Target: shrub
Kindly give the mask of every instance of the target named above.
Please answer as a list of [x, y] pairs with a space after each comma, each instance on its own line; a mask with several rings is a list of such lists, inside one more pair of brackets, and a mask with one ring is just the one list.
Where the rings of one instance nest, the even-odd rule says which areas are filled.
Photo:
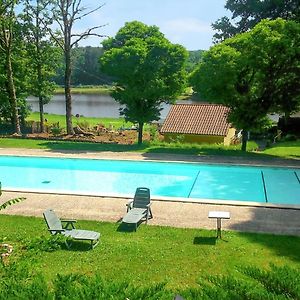
[[293, 134], [288, 134], [282, 139], [285, 141], [296, 141], [297, 140], [297, 136]]
[[67, 238], [62, 235], [50, 235], [46, 237], [42, 236], [26, 242], [24, 247], [27, 251], [28, 250], [51, 252], [61, 249], [64, 247]]
[[50, 131], [52, 134], [56, 136], [62, 134], [63, 130], [60, 126], [59, 122], [55, 123], [54, 123], [50, 125]]
[[90, 123], [88, 121], [84, 120], [85, 121], [78, 121], [77, 124], [80, 128], [86, 131], [89, 131], [90, 129]]

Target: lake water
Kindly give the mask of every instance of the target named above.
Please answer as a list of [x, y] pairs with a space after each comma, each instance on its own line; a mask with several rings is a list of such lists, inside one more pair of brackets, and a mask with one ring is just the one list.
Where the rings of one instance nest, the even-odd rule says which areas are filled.
[[[72, 114], [74, 115], [78, 114], [87, 117], [112, 118], [116, 118], [120, 117], [119, 112], [120, 105], [109, 95], [97, 94], [73, 94], [72, 97]], [[53, 114], [64, 115], [66, 110], [65, 109], [65, 98], [63, 94], [58, 94], [53, 97], [49, 104], [44, 105], [44, 110], [46, 113]], [[31, 108], [34, 113], [39, 111], [38, 99], [34, 97], [29, 97], [27, 101]], [[165, 119], [170, 109], [170, 105], [164, 104], [161, 113], [161, 119]], [[192, 101], [186, 100], [184, 101], [177, 101], [177, 103], [192, 103]]]

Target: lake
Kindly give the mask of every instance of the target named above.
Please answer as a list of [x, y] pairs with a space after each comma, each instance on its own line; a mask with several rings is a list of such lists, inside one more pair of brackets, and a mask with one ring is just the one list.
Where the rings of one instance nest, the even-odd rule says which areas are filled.
[[[120, 118], [119, 111], [120, 106], [110, 95], [96, 94], [72, 94], [72, 114], [74, 115], [78, 114], [87, 117], [112, 118]], [[56, 94], [52, 99], [49, 104], [44, 105], [44, 111], [50, 114], [65, 115], [65, 99], [64, 94]], [[35, 97], [29, 97], [27, 101], [31, 108], [33, 113], [39, 111], [38, 99]], [[164, 104], [161, 113], [161, 119], [165, 119], [170, 109], [170, 105]], [[176, 103], [194, 103], [189, 100], [180, 101], [180, 100]]]

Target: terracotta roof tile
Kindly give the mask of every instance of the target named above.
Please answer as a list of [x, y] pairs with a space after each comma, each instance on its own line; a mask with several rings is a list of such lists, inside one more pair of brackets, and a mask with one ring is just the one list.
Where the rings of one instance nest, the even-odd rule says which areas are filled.
[[230, 108], [221, 105], [209, 104], [177, 104], [172, 106], [161, 129], [161, 133], [181, 133], [185, 134], [208, 135], [226, 136], [231, 125], [227, 121], [227, 116]]

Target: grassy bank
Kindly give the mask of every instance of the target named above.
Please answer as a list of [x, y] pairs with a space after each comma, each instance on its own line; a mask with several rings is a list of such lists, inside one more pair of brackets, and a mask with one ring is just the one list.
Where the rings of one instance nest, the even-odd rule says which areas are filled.
[[[80, 87], [73, 87], [71, 90], [72, 94], [101, 94], [108, 95], [111, 93], [112, 89], [112, 87], [108, 86], [84, 86]], [[55, 90], [55, 94], [64, 94], [64, 92], [65, 92], [63, 87], [57, 87]]]
[[[132, 125], [133, 124], [125, 122], [124, 118], [97, 118], [80, 116], [79, 118], [73, 116], [72, 121], [73, 121], [73, 125], [76, 125], [82, 123], [87, 123], [85, 124], [91, 127], [97, 126], [100, 123], [104, 124], [107, 128], [111, 126], [111, 124], [114, 128], [118, 128], [122, 126], [128, 127]], [[45, 118], [47, 119], [47, 124], [59, 123], [61, 127], [65, 127], [65, 125], [66, 121], [65, 116], [61, 115], [49, 114], [45, 114]], [[32, 113], [27, 117], [26, 121], [34, 121], [38, 122], [40, 120], [39, 113]]]
[[91, 275], [98, 273], [107, 280], [131, 282], [135, 284], [146, 286], [155, 283], [164, 282], [171, 288], [195, 286], [199, 277], [206, 275], [226, 275], [236, 273], [236, 268], [250, 265], [264, 268], [268, 268], [270, 264], [283, 265], [300, 268], [300, 237], [294, 237], [232, 232], [224, 232], [222, 240], [215, 238], [215, 231], [195, 229], [185, 229], [166, 227], [141, 225], [137, 232], [129, 232], [120, 228], [119, 224], [89, 221], [79, 221], [77, 227], [83, 229], [94, 230], [101, 233], [101, 243], [93, 250], [88, 250], [89, 245], [81, 242], [74, 242], [73, 246], [70, 251], [63, 247], [52, 252], [44, 251], [55, 246], [55, 242], [50, 240], [44, 221], [40, 218], [0, 215], [1, 232], [5, 233], [6, 241], [14, 246], [14, 254], [11, 258], [10, 262], [34, 258], [32, 265], [36, 272], [40, 272], [49, 280], [53, 279], [57, 273], [63, 274], [76, 273]]
[[[98, 95], [96, 94], [108, 95], [112, 92], [113, 88], [113, 86], [83, 86], [79, 87], [72, 87], [71, 91], [73, 95], [74, 94], [93, 94]], [[193, 95], [193, 91], [191, 87], [187, 87], [182, 94], [178, 98], [178, 100], [183, 100], [190, 99]], [[65, 93], [64, 88], [65, 87], [57, 87], [54, 93], [57, 94], [63, 94]], [[199, 100], [197, 97], [193, 100]]]

